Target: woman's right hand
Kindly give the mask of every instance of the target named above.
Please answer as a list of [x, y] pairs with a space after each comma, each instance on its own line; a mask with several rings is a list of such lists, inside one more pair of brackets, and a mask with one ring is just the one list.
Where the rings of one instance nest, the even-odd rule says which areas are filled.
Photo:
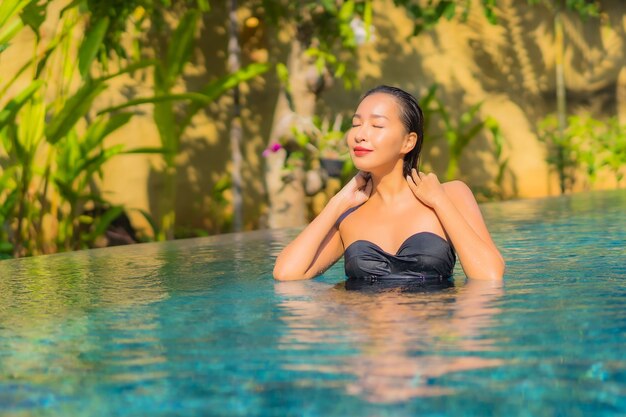
[[343, 246], [337, 226], [338, 219], [348, 210], [363, 203], [369, 199], [373, 187], [373, 183], [368, 173], [360, 172], [349, 181], [329, 202], [315, 219], [288, 245], [284, 248], [278, 256], [274, 268], [274, 277], [278, 280], [295, 280], [311, 278], [320, 274], [337, 261], [343, 253]]
[[373, 184], [369, 173], [361, 171], [354, 177], [336, 194], [334, 198], [340, 201], [346, 210], [364, 203], [369, 199], [372, 190]]

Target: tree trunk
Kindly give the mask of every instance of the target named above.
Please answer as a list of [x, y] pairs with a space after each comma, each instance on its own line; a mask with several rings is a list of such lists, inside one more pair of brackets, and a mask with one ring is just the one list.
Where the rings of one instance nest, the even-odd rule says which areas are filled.
[[[564, 41], [563, 24], [561, 18], [560, 10], [556, 10], [554, 18], [555, 59], [556, 81], [557, 107], [558, 133], [560, 137], [560, 143], [563, 143], [566, 127], [567, 129], [566, 96], [566, 92], [564, 70]], [[558, 161], [561, 193], [564, 194], [567, 189], [565, 167], [565, 158], [563, 146], [561, 145], [558, 150]]]
[[620, 124], [626, 125], [626, 67], [623, 67], [620, 71], [617, 78], [617, 89], [616, 93], [617, 109], [617, 116]]
[[[240, 113], [241, 113], [239, 97], [240, 91], [238, 85], [233, 88], [233, 116], [230, 128], [230, 138], [231, 152], [232, 172], [231, 176], [232, 180], [233, 216], [233, 231], [238, 232], [242, 230], [243, 222], [242, 173], [241, 175], [242, 162], [241, 145], [243, 136]], [[228, 68], [230, 73], [234, 73], [240, 70], [241, 66], [240, 53], [240, 47], [238, 38], [237, 11], [237, 0], [229, 0], [229, 31], [228, 54]]]
[[[313, 117], [318, 93], [311, 85], [320, 85], [311, 79], [321, 77], [310, 57], [305, 56], [306, 48], [297, 37], [292, 42], [287, 65], [289, 73], [289, 90], [284, 88], [279, 95], [275, 109], [274, 119], [270, 136], [270, 143], [279, 142], [281, 138], [291, 136], [291, 128], [296, 117]], [[301, 168], [296, 168], [292, 171], [285, 173], [283, 168], [286, 156], [286, 152], [282, 149], [267, 156], [265, 176], [269, 202], [268, 224], [269, 228], [298, 227], [307, 223], [307, 212], [303, 182], [304, 174]]]

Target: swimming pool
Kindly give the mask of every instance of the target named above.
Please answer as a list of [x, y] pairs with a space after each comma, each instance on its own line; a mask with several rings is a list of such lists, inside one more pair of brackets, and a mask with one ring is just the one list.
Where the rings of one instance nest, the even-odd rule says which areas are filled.
[[269, 231], [87, 251], [0, 262], [0, 411], [7, 416], [158, 416], [162, 415], [259, 416], [589, 416], [626, 415], [626, 190], [490, 204], [481, 206], [493, 235], [509, 264], [504, 287], [465, 281], [457, 262], [455, 287], [432, 293], [361, 293], [342, 290], [343, 264], [338, 263], [322, 277], [306, 282], [274, 282], [271, 276], [274, 256], [296, 231]]

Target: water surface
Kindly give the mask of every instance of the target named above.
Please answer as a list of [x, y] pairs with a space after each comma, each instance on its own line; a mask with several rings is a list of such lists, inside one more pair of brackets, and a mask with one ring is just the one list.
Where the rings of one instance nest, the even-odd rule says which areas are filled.
[[433, 293], [361, 293], [342, 290], [343, 265], [340, 261], [322, 277], [302, 282], [275, 282], [270, 275], [276, 253], [298, 232], [294, 230], [237, 234], [164, 243], [102, 249], [0, 262], [0, 411], [7, 416], [142, 416], [146, 415], [277, 416], [488, 416], [626, 416], [626, 218], [626, 191], [616, 191], [482, 205], [482, 211], [508, 263], [504, 287], [465, 280], [459, 264], [455, 273], [455, 287]]

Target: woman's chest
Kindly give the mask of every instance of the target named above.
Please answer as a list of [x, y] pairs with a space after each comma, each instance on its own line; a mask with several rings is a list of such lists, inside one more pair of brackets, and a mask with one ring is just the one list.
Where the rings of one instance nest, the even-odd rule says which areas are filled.
[[434, 211], [427, 207], [414, 206], [406, 208], [396, 208], [383, 210], [365, 207], [359, 208], [344, 219], [340, 225], [339, 230], [345, 248], [355, 242], [363, 240], [374, 243], [387, 252], [395, 253], [410, 236], [420, 232], [429, 232], [445, 238], [445, 231]]

